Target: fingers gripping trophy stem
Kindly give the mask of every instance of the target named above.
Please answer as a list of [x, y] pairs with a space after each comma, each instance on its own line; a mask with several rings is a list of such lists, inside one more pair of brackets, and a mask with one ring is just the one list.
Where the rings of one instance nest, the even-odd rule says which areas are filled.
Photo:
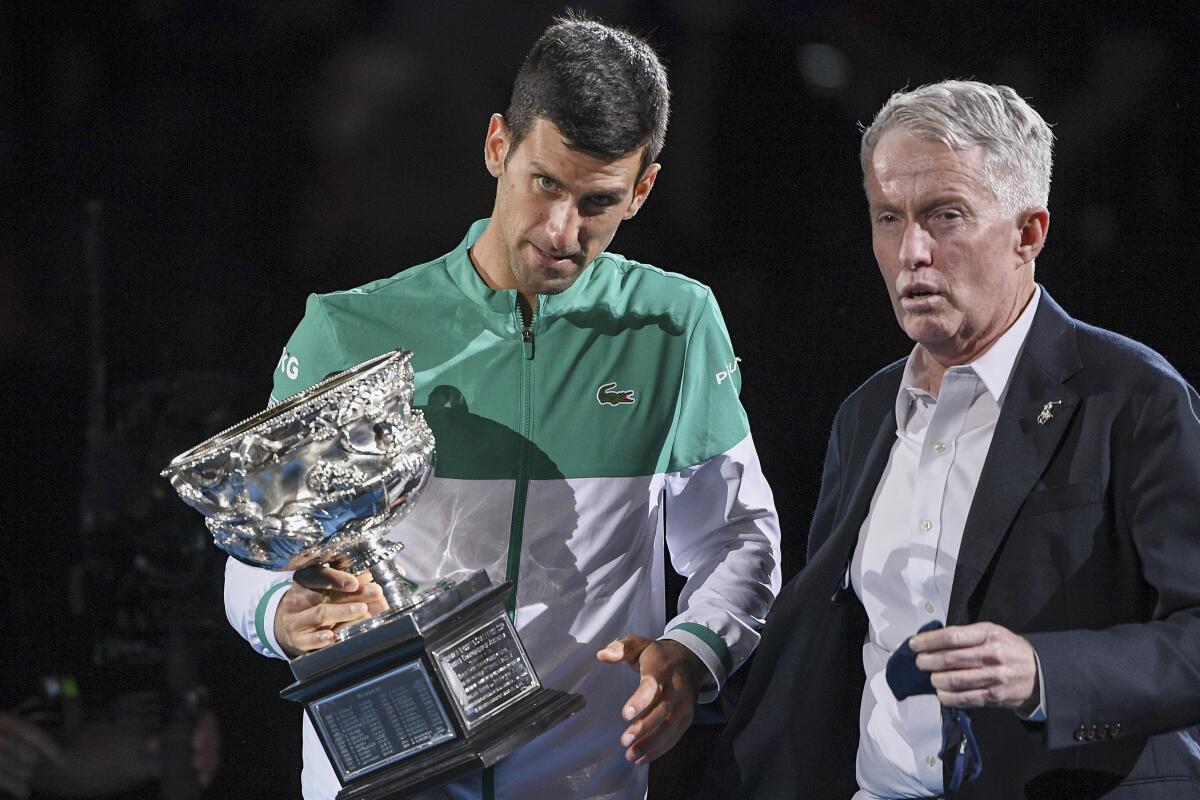
[[404, 578], [402, 571], [395, 566], [394, 557], [404, 546], [397, 542], [386, 542], [382, 540], [382, 530], [367, 527], [364, 531], [360, 541], [348, 554], [348, 564], [344, 568], [355, 574], [365, 569], [369, 571], [373, 579], [381, 588], [389, 610], [394, 611], [412, 605], [412, 584]]

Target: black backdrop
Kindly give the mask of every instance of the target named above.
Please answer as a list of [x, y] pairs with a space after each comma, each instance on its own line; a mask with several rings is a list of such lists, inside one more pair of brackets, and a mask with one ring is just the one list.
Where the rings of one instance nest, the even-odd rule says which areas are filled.
[[[490, 207], [494, 184], [482, 168], [481, 146], [489, 112], [502, 111], [522, 53], [561, 6], [553, 3], [123, 2], [0, 5], [0, 154], [4, 190], [0, 195], [0, 357], [4, 366], [4, 533], [11, 559], [5, 649], [26, 678], [87, 655], [99, 615], [69, 613], [70, 564], [99, 547], [82, 522], [88, 384], [93, 374], [84, 236], [87, 201], [102, 200], [102, 335], [109, 428], [125, 417], [131, 398], [199, 371], [217, 370], [237, 387], [223, 396], [227, 413], [244, 417], [265, 400], [276, 359], [310, 292], [351, 287], [447, 252]], [[1075, 316], [1138, 338], [1166, 355], [1193, 384], [1200, 378], [1196, 218], [1197, 144], [1196, 13], [1189, 3], [755, 2], [609, 2], [577, 5], [648, 35], [668, 62], [675, 106], [660, 179], [647, 208], [620, 231], [612, 249], [707, 282], [719, 299], [743, 367], [743, 397], [784, 524], [785, 575], [799, 569], [829, 423], [841, 399], [876, 368], [907, 352], [872, 258], [857, 157], [858, 131], [892, 90], [954, 76], [1014, 85], [1052, 124], [1058, 137], [1049, 240], [1037, 276]], [[216, 796], [295, 796], [299, 713], [273, 697], [290, 676], [284, 666], [253, 656], [219, 619], [219, 568], [194, 593], [214, 600], [185, 613], [212, 616], [197, 669], [212, 688], [226, 742]], [[708, 738], [701, 731], [655, 773], [657, 796], [684, 796]], [[101, 466], [99, 486], [137, 484]], [[75, 608], [103, 603], [79, 589]]]

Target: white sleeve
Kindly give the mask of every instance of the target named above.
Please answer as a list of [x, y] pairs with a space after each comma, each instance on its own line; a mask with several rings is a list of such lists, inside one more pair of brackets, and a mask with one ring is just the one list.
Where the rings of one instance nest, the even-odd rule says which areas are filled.
[[1035, 649], [1035, 664], [1037, 672], [1037, 678], [1039, 690], [1039, 702], [1037, 706], [1028, 716], [1024, 716], [1019, 713], [1016, 715], [1025, 721], [1036, 722], [1045, 722], [1047, 718], [1046, 713], [1046, 697], [1045, 684], [1040, 661]]
[[230, 557], [227, 561], [225, 575], [224, 598], [227, 617], [232, 627], [249, 642], [252, 647], [261, 654], [280, 659], [286, 658], [274, 635], [274, 620], [278, 605], [283, 595], [291, 584], [291, 572], [277, 572], [250, 566]]
[[750, 434], [729, 450], [703, 462], [666, 476], [665, 532], [673, 566], [687, 581], [678, 601], [679, 615], [668, 623], [664, 638], [675, 640], [692, 650], [707, 665], [713, 680], [701, 688], [700, 703], [713, 700], [727, 677], [748, 658], [759, 640], [759, 631], [780, 587], [780, 530], [772, 493], [764, 477]]

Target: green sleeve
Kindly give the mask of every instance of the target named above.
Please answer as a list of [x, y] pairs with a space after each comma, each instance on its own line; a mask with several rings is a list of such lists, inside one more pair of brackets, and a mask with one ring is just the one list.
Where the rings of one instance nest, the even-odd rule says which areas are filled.
[[314, 294], [308, 297], [305, 315], [288, 341], [276, 364], [271, 399], [272, 405], [318, 382], [330, 374], [344, 369], [342, 354], [332, 327], [320, 297]]
[[707, 292], [703, 309], [689, 336], [679, 403], [668, 471], [673, 472], [698, 464], [728, 450], [747, 436], [749, 432], [747, 417], [738, 397], [742, 383], [739, 361], [734, 353], [721, 313], [712, 294]]

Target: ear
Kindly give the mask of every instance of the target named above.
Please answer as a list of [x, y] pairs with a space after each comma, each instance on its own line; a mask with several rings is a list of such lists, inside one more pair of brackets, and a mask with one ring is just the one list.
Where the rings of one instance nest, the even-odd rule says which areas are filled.
[[1043, 248], [1048, 233], [1049, 219], [1049, 212], [1045, 209], [1036, 207], [1024, 210], [1018, 218], [1020, 237], [1017, 252], [1022, 264], [1030, 263], [1039, 255]]
[[647, 199], [654, 185], [657, 176], [662, 166], [657, 163], [651, 163], [646, 169], [643, 175], [635, 185], [631, 201], [622, 219], [627, 220], [635, 216]]
[[511, 141], [510, 131], [502, 114], [496, 113], [490, 117], [487, 133], [485, 139], [484, 155], [486, 168], [493, 177], [498, 178], [503, 174], [505, 161], [507, 157]]

